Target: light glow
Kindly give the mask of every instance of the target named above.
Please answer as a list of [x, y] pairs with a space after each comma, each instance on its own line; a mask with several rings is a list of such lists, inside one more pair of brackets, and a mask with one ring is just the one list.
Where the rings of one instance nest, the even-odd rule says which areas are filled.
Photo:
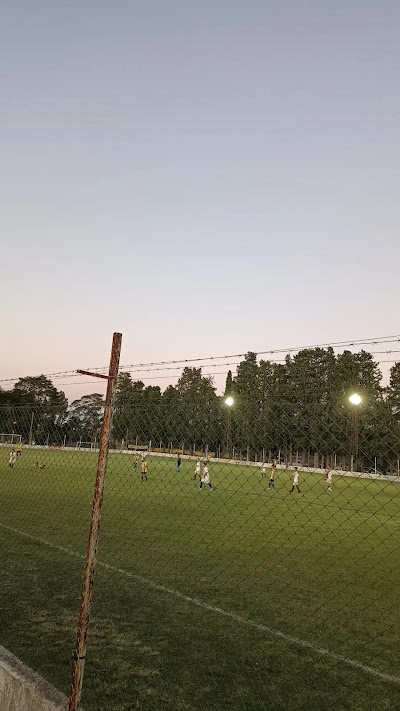
[[349, 402], [353, 405], [357, 405], [361, 404], [362, 400], [361, 396], [357, 393], [353, 393], [349, 398]]

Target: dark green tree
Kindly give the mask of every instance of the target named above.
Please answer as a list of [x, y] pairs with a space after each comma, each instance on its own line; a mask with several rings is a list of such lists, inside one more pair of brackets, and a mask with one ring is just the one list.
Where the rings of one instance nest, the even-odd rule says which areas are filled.
[[146, 443], [151, 442], [152, 446], [158, 447], [159, 445], [163, 446], [164, 440], [166, 445], [165, 429], [161, 412], [161, 402], [162, 398], [160, 386], [147, 386], [143, 392], [142, 418], [142, 428], [143, 438]]
[[397, 362], [390, 370], [390, 382], [388, 387], [386, 391], [387, 400], [395, 418], [400, 420], [400, 362]]
[[160, 410], [160, 418], [162, 423], [163, 431], [162, 442], [163, 440], [168, 448], [171, 443], [173, 448], [179, 448], [182, 442], [182, 415], [180, 405], [180, 396], [175, 386], [169, 385], [162, 395]]
[[227, 374], [227, 376], [225, 386], [224, 397], [231, 396], [233, 391], [233, 382], [232, 373], [230, 369]]
[[63, 425], [67, 412], [68, 402], [64, 392], [58, 390], [45, 375], [20, 378], [13, 388], [12, 396], [14, 405], [13, 410], [13, 430], [17, 431], [27, 442], [31, 437], [37, 444], [56, 443], [60, 441]]
[[175, 389], [178, 394], [179, 408], [176, 414], [179, 418], [176, 423], [180, 430], [180, 438], [189, 448], [208, 445], [214, 448], [218, 438], [219, 404], [211, 376], [203, 376], [200, 368], [185, 367]]
[[69, 441], [79, 441], [77, 440], [92, 442], [100, 440], [99, 439], [104, 408], [104, 400], [101, 394], [96, 393], [85, 395], [81, 398], [72, 402], [68, 412], [68, 417], [65, 426], [66, 433]]
[[234, 380], [235, 398], [235, 404], [232, 411], [233, 444], [236, 450], [245, 451], [248, 446], [252, 453], [259, 450], [260, 438], [260, 434], [257, 430], [261, 408], [261, 396], [259, 386], [259, 367], [257, 361], [257, 357], [255, 353], [249, 352], [238, 366], [236, 376]]
[[119, 375], [114, 403], [113, 434], [113, 439], [115, 444], [125, 442], [142, 444], [146, 440], [147, 434], [145, 430], [143, 419], [144, 407], [144, 393], [145, 387], [143, 381], [132, 381], [130, 373], [123, 373]]

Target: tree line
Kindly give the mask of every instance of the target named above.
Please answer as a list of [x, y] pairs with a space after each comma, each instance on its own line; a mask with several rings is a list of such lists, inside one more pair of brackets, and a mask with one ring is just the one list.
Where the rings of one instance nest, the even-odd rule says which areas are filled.
[[[376, 457], [381, 470], [393, 466], [400, 456], [400, 362], [391, 367], [389, 385], [383, 388], [381, 371], [370, 353], [363, 350], [357, 353], [346, 351], [336, 356], [332, 348], [303, 349], [280, 363], [258, 359], [255, 353], [249, 352], [238, 366], [234, 376], [228, 371], [224, 395], [217, 395], [212, 377], [203, 375], [201, 368], [185, 367], [176, 385], [170, 385], [162, 392], [158, 386], [149, 386], [125, 373], [119, 374], [112, 433], [112, 445], [117, 447], [150, 443], [155, 446], [215, 451], [223, 455], [246, 452], [251, 457], [264, 453], [276, 457], [278, 452], [291, 461], [295, 452], [310, 458], [315, 453], [334, 454], [343, 458], [354, 455], [367, 467], [372, 465]], [[79, 440], [89, 442], [98, 441], [104, 404], [102, 395], [97, 393], [83, 396], [69, 405], [64, 393], [43, 376], [22, 378], [8, 391], [0, 390], [0, 415], [2, 432], [19, 432], [25, 441], [33, 440], [37, 443], [74, 444]], [[355, 391], [362, 397], [361, 405], [350, 405], [349, 396]], [[230, 409], [224, 401], [229, 394], [234, 401]]]

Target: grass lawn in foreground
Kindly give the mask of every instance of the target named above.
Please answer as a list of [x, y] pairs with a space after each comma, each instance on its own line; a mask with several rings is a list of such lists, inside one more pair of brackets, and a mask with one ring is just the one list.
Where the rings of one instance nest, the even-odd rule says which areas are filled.
[[[226, 709], [400, 709], [399, 517], [400, 491], [398, 483], [335, 477], [333, 492], [326, 492], [322, 475], [301, 473], [299, 494], [290, 492], [291, 472], [278, 471], [274, 492], [268, 490], [268, 477], [261, 479], [258, 469], [212, 463], [209, 470], [216, 491], [198, 491], [198, 482], [191, 480], [194, 462], [183, 461], [181, 474], [176, 473], [174, 460], [148, 456], [148, 482], [142, 482], [132, 468], [132, 456], [112, 454], [109, 460], [91, 624], [82, 704], [86, 710], [183, 709], [192, 711]], [[96, 461], [95, 453], [78, 451], [25, 451], [13, 470], [7, 468], [8, 450], [0, 448], [0, 560], [3, 580], [0, 589], [0, 642], [63, 691], [68, 692], [71, 661], [79, 605], [81, 578]], [[334, 657], [338, 655], [371, 668], [366, 670]], [[46, 465], [44, 470], [33, 469], [36, 459]], [[381, 677], [378, 673], [397, 678], [398, 682]], [[332, 653], [322, 655], [316, 648]]]

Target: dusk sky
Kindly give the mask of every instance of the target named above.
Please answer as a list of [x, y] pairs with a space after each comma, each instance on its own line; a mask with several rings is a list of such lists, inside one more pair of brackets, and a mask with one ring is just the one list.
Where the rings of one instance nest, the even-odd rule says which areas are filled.
[[[2, 340], [0, 378], [106, 365], [113, 331], [123, 332], [122, 364], [224, 354], [399, 333], [400, 121], [400, 3], [396, 0], [204, 0], [200, 3], [180, 0], [56, 0], [3, 0], [0, 12], [0, 136], [1, 324]], [[82, 393], [77, 387], [66, 391], [70, 398]]]

